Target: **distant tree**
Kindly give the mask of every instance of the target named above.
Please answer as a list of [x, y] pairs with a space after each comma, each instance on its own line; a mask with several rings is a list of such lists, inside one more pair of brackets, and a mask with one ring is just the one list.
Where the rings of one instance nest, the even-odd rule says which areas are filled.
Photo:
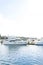
[[0, 38], [1, 40], [1, 36], [0, 34]]

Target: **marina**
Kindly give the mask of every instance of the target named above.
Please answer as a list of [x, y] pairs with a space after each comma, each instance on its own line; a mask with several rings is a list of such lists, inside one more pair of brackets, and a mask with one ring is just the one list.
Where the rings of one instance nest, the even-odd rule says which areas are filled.
[[22, 39], [17, 37], [11, 38], [8, 37], [8, 39], [0, 39], [0, 65], [43, 65], [43, 40], [39, 39], [41, 40], [34, 38], [36, 39], [32, 38], [22, 38]]

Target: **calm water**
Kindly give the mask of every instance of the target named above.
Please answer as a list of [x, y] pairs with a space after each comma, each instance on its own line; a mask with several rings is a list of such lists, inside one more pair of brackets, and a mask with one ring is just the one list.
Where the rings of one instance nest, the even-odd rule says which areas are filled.
[[42, 46], [38, 45], [27, 45], [29, 46], [23, 45], [0, 45], [0, 65], [43, 65], [43, 46], [41, 45]]

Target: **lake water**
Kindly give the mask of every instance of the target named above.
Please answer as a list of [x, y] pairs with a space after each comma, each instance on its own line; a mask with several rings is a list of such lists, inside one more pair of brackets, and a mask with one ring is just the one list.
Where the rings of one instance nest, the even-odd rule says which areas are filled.
[[43, 45], [0, 45], [0, 65], [43, 65]]

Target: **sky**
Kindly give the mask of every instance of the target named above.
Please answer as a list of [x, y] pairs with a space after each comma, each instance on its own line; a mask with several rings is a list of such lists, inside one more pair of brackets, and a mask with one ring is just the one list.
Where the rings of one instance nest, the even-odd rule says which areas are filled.
[[43, 37], [43, 0], [0, 0], [0, 34], [5, 35], [10, 35], [19, 36], [32, 37], [39, 37], [37, 38]]

